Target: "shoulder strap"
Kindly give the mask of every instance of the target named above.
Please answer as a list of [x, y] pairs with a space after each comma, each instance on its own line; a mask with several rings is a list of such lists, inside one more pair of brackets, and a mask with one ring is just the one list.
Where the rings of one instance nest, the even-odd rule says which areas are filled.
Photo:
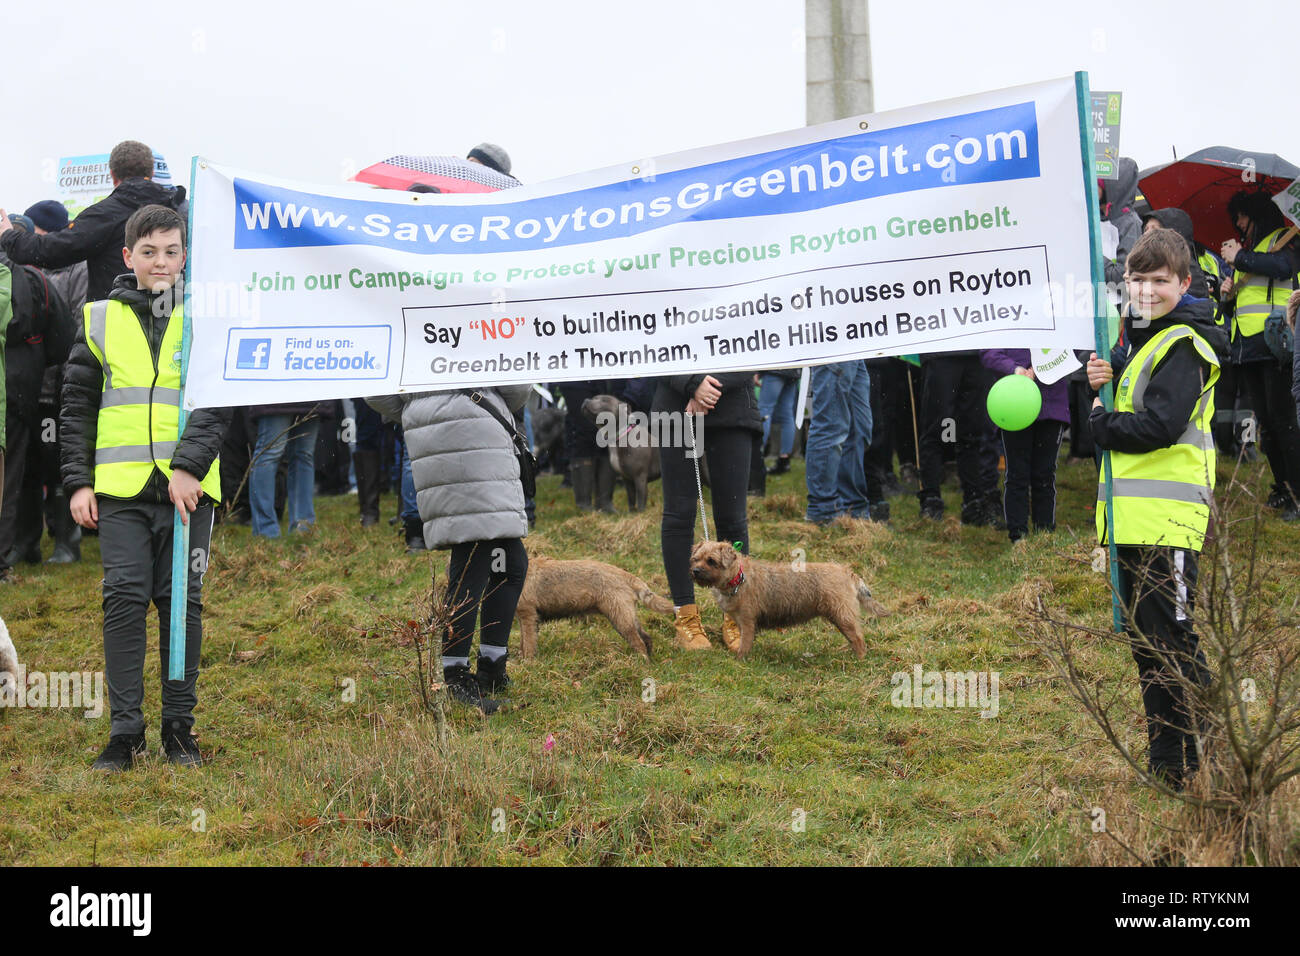
[[487, 400], [481, 391], [476, 390], [470, 394], [470, 399], [485, 410], [505, 428], [514, 441], [518, 442], [521, 438], [513, 420], [508, 422]]

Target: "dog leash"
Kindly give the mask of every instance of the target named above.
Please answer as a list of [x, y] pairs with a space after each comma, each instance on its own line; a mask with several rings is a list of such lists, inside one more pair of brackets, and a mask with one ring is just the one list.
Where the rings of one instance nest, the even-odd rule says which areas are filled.
[[698, 496], [700, 517], [703, 528], [703, 535], [706, 542], [710, 540], [702, 489], [702, 485], [699, 467], [699, 456], [696, 446], [695, 434], [693, 425], [694, 415], [686, 412], [687, 431], [690, 437], [690, 447]]

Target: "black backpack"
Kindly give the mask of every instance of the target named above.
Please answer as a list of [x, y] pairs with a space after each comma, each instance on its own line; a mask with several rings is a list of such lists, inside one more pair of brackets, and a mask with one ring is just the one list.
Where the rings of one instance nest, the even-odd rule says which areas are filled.
[[6, 335], [7, 346], [29, 345], [42, 347], [45, 366], [60, 365], [66, 361], [76, 333], [76, 321], [63, 297], [45, 274], [35, 267], [6, 262], [12, 273], [11, 301], [12, 316]]

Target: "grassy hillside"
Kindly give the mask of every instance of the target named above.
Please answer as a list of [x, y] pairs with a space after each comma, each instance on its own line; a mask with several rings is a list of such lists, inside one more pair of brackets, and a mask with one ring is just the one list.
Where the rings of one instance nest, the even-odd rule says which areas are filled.
[[[448, 752], [436, 748], [433, 719], [420, 709], [406, 622], [426, 614], [431, 575], [445, 578], [446, 552], [408, 558], [391, 528], [359, 529], [355, 497], [320, 499], [318, 532], [307, 538], [254, 543], [246, 527], [217, 527], [208, 577], [197, 730], [208, 768], [175, 771], [158, 756], [158, 667], [156, 641], [145, 674], [151, 756], [131, 773], [107, 778], [88, 769], [108, 735], [108, 715], [92, 721], [73, 710], [10, 710], [0, 718], [0, 858], [26, 864], [388, 864], [473, 863], [686, 864], [1070, 864], [1115, 858], [1089, 826], [1088, 807], [1106, 806], [1110, 832], [1140, 838], [1139, 813], [1172, 820], [1173, 804], [1137, 792], [1032, 642], [1026, 597], [1045, 589], [1057, 610], [1100, 624], [1110, 617], [1106, 577], [1092, 570], [1094, 474], [1090, 463], [1061, 463], [1058, 531], [1012, 549], [1003, 533], [959, 526], [952, 489], [941, 525], [919, 519], [914, 497], [896, 498], [890, 527], [850, 521], [821, 530], [803, 523], [802, 463], [751, 502], [752, 553], [763, 558], [845, 561], [861, 572], [892, 616], [867, 622], [868, 656], [856, 661], [841, 636], [825, 621], [758, 635], [751, 659], [739, 663], [721, 647], [720, 614], [705, 591], [699, 599], [716, 648], [691, 654], [674, 647], [671, 621], [641, 612], [657, 652], [651, 664], [633, 655], [603, 619], [543, 624], [538, 658], [510, 663], [520, 707], [487, 720], [457, 708]], [[22, 582], [0, 590], [0, 609], [29, 671], [103, 670], [97, 541], [90, 538], [80, 566], [21, 568]], [[543, 476], [530, 553], [564, 558], [597, 557], [635, 571], [666, 593], [657, 533], [661, 488], [654, 483], [646, 515], [579, 514], [556, 476]], [[999, 715], [983, 720], [976, 709], [910, 709], [891, 706], [891, 674], [925, 669], [1000, 672]], [[1295, 587], [1299, 528], [1271, 520], [1265, 527], [1277, 601]], [[1084, 664], [1099, 680], [1120, 679], [1134, 709], [1139, 706], [1134, 664], [1120, 649], [1085, 649]], [[1135, 743], [1146, 735], [1136, 710], [1129, 730]]]

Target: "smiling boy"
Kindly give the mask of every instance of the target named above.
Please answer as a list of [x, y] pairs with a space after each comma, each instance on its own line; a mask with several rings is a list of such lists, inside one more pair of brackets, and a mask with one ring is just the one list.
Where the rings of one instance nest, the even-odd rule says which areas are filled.
[[[1215, 477], [1215, 452], [1210, 433], [1221, 351], [1226, 349], [1226, 335], [1214, 322], [1210, 300], [1189, 297], [1191, 250], [1178, 232], [1158, 229], [1141, 237], [1128, 255], [1125, 278], [1130, 301], [1121, 341], [1109, 362], [1092, 355], [1086, 370], [1094, 390], [1118, 376], [1114, 411], [1107, 412], [1097, 398], [1089, 421], [1098, 447], [1111, 451], [1113, 482], [1113, 527], [1108, 527], [1103, 493], [1099, 490], [1096, 525], [1102, 545], [1114, 538], [1119, 555], [1121, 588], [1127, 600], [1125, 624], [1138, 669], [1150, 743], [1150, 772], [1178, 790], [1199, 765], [1192, 703], [1185, 698], [1188, 686], [1207, 686], [1210, 675], [1191, 620], [1196, 590], [1197, 559], [1206, 535]], [[1177, 667], [1181, 681], [1169, 672]]]
[[[110, 741], [94, 764], [95, 770], [126, 770], [146, 748], [142, 708], [147, 609], [151, 598], [158, 611], [162, 670], [162, 745], [169, 762], [196, 767], [202, 760], [191, 733], [201, 639], [201, 586], [208, 559], [213, 503], [219, 499], [218, 449], [231, 417], [227, 409], [199, 409], [192, 413], [178, 442], [185, 223], [173, 209], [153, 204], [137, 210], [127, 222], [123, 258], [130, 273], [118, 277], [108, 299], [88, 303], [66, 367], [62, 395], [62, 475], [73, 518], [85, 528], [98, 528], [103, 566], [104, 652], [111, 720]], [[185, 674], [183, 681], [168, 680], [173, 509], [191, 524]]]

